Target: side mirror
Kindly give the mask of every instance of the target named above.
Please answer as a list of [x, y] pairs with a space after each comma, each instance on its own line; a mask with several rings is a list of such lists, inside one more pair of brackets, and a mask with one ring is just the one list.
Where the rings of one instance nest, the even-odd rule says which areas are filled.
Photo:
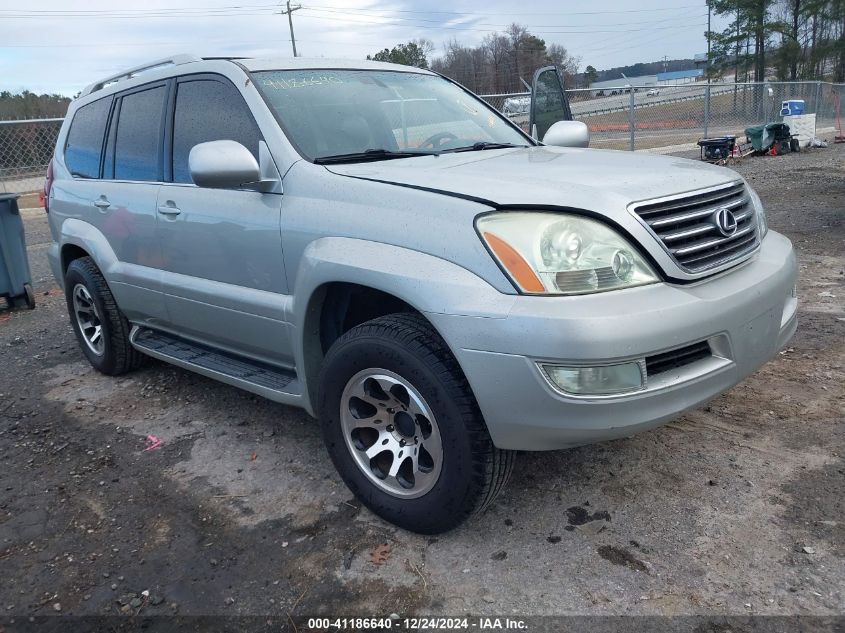
[[580, 121], [556, 121], [548, 130], [542, 140], [543, 143], [547, 145], [567, 147], [589, 147], [589, 131], [587, 125]]
[[192, 180], [197, 186], [202, 187], [220, 189], [229, 189], [238, 188], [251, 183], [256, 183], [261, 180], [261, 173], [259, 165], [252, 153], [240, 143], [230, 140], [218, 140], [198, 144], [191, 149], [188, 162]]

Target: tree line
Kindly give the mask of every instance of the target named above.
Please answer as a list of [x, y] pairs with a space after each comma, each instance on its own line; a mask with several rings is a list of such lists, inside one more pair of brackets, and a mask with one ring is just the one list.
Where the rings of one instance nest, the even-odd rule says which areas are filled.
[[454, 38], [446, 43], [444, 55], [431, 58], [435, 46], [428, 40], [416, 40], [367, 56], [368, 59], [398, 63], [432, 69], [457, 81], [478, 94], [521, 92], [526, 90], [521, 80], [531, 81], [534, 73], [538, 68], [548, 65], [557, 65], [563, 73], [567, 84], [573, 85], [581, 60], [570, 54], [564, 46], [559, 44], [548, 44], [542, 39], [530, 33], [526, 27], [513, 23], [502, 33], [489, 33], [478, 46], [466, 46]]
[[845, 0], [709, 0], [715, 14], [728, 17], [731, 21], [726, 29], [720, 32], [711, 31], [711, 75], [734, 71], [736, 81], [762, 81], [772, 78], [779, 80], [817, 80], [831, 79], [835, 82], [845, 81]]
[[25, 90], [18, 94], [14, 94], [9, 91], [0, 91], [0, 120], [14, 120], [38, 118], [45, 118], [64, 117], [71, 99], [57, 94], [37, 94]]

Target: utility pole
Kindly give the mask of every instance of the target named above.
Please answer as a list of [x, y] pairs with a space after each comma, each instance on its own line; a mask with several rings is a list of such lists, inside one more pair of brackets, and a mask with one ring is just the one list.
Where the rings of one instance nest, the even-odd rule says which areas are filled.
[[711, 46], [711, 4], [710, 0], [707, 0], [708, 15], [707, 36], [707, 57], [705, 65], [705, 70], [707, 77], [708, 85], [710, 82], [710, 68]]
[[293, 12], [302, 8], [302, 6], [298, 5], [291, 7], [290, 0], [287, 0], [286, 5], [288, 9], [280, 11], [280, 15], [286, 15], [288, 16], [293, 56], [297, 58], [297, 53], [295, 40], [294, 31], [292, 20], [292, 14]]
[[711, 1], [707, 0], [708, 16], [707, 39], [707, 57], [705, 63], [705, 71], [707, 78], [707, 84], [705, 90], [703, 132], [706, 139], [708, 135], [710, 102], [711, 90], [711, 76], [710, 69], [711, 47]]

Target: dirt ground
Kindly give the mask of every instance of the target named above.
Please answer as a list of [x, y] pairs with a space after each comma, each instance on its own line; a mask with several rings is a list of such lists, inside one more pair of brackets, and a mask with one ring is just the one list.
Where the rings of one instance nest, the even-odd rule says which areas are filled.
[[[118, 379], [97, 375], [83, 359], [69, 326], [64, 300], [49, 272], [45, 254], [50, 239], [43, 211], [24, 211], [38, 304], [36, 311], [0, 312], [0, 619], [55, 614], [245, 614], [267, 616], [429, 614], [559, 615], [564, 614], [760, 614], [845, 615], [845, 145], [793, 155], [748, 159], [735, 167], [760, 192], [772, 228], [791, 237], [800, 259], [800, 325], [790, 346], [754, 375], [707, 406], [657, 430], [624, 440], [559, 452], [520, 454], [510, 485], [488, 512], [453, 532], [432, 539], [397, 530], [362, 509], [338, 478], [323, 448], [317, 425], [306, 414], [158, 362]], [[163, 440], [161, 447], [145, 452], [148, 434]]]

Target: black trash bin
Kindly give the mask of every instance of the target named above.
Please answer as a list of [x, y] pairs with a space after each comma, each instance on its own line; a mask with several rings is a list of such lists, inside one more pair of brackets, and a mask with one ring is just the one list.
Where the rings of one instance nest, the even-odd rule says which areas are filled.
[[18, 194], [0, 194], [0, 298], [5, 298], [10, 308], [27, 306], [30, 310], [35, 308], [35, 299], [31, 283], [31, 275], [27, 255], [23, 224], [17, 204]]

